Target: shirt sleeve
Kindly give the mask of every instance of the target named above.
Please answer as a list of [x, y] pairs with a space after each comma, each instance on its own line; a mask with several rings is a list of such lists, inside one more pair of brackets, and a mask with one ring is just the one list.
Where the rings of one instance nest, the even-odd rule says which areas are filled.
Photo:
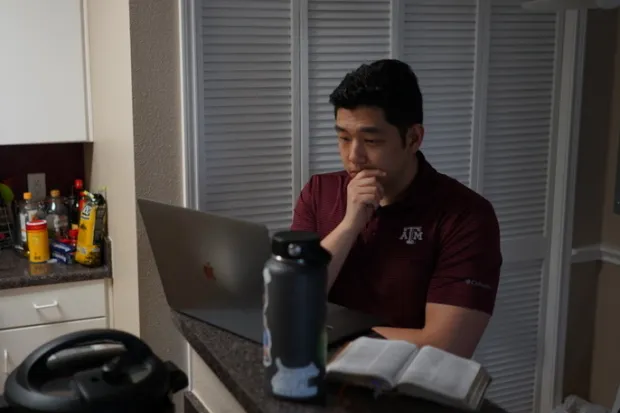
[[293, 218], [291, 226], [291, 230], [296, 231], [304, 231], [317, 232], [317, 226], [313, 195], [314, 195], [314, 186], [315, 177], [312, 177], [304, 187], [301, 192], [296, 203], [293, 213]]
[[441, 242], [438, 263], [431, 279], [427, 295], [427, 302], [451, 305], [478, 310], [489, 314], [493, 313], [499, 280], [502, 260], [499, 224], [494, 210], [490, 203], [486, 202], [484, 204], [458, 215], [444, 223], [445, 230], [441, 235]]

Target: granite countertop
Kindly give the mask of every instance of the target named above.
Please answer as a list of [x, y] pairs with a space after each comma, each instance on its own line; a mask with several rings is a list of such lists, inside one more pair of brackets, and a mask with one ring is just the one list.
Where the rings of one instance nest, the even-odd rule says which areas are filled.
[[7, 250], [0, 250], [0, 290], [62, 283], [69, 282], [93, 280], [111, 277], [111, 268], [109, 263], [97, 268], [91, 268], [76, 264], [69, 265], [58, 263], [31, 264], [27, 259], [20, 256], [13, 250], [5, 249]]
[[[454, 413], [459, 410], [404, 396], [382, 396], [375, 399], [369, 390], [350, 386], [344, 387], [334, 384], [329, 384], [326, 407], [278, 400], [267, 394], [264, 390], [262, 355], [260, 345], [210, 325], [176, 312], [172, 310], [172, 319], [176, 326], [196, 352], [214, 372], [248, 413], [315, 413], [319, 412], [342, 413], [390, 412], [395, 413], [404, 412], [445, 413], [449, 412]], [[480, 413], [504, 413], [506, 411], [486, 401]]]

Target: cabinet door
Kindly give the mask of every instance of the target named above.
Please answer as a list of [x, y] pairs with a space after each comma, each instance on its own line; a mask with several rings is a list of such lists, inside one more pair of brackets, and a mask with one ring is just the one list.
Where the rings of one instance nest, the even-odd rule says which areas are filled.
[[0, 330], [44, 324], [63, 322], [101, 317], [106, 317], [107, 305], [106, 287], [104, 279], [60, 284], [0, 290]]
[[16, 368], [29, 354], [41, 345], [46, 343], [57, 337], [74, 332], [88, 329], [103, 328], [107, 328], [107, 319], [104, 317], [92, 319], [70, 322], [58, 323], [17, 329], [5, 330], [0, 331], [0, 394], [4, 389], [4, 384], [10, 372]]
[[0, 0], [0, 110], [0, 145], [63, 142], [88, 141], [87, 103], [82, 0]]

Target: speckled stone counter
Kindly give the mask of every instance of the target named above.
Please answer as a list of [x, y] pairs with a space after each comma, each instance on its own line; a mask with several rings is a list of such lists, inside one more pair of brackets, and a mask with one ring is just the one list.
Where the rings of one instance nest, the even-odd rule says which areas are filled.
[[109, 263], [103, 266], [95, 268], [90, 268], [77, 264], [68, 265], [57, 263], [32, 264], [26, 259], [20, 256], [12, 250], [0, 250], [0, 290], [71, 282], [92, 280], [112, 277]]
[[[259, 345], [207, 324], [173, 311], [172, 318], [176, 326], [196, 352], [214, 372], [248, 413], [316, 413], [320, 412], [339, 413], [396, 413], [405, 412], [436, 413], [459, 412], [455, 409], [443, 407], [436, 404], [408, 397], [381, 396], [375, 399], [369, 390], [349, 386], [345, 387], [334, 384], [329, 385], [326, 406], [317, 406], [278, 400], [265, 393], [263, 385], [263, 370], [261, 349]], [[505, 411], [490, 403], [484, 403], [481, 413], [505, 413]]]

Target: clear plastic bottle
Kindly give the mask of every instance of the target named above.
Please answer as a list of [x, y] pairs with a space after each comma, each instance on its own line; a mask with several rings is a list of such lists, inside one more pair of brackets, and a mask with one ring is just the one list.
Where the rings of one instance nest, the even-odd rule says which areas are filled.
[[50, 191], [50, 197], [47, 203], [46, 217], [48, 228], [49, 237], [52, 239], [62, 239], [67, 238], [69, 226], [69, 212], [66, 204], [66, 200], [60, 195], [60, 191], [56, 189]]

